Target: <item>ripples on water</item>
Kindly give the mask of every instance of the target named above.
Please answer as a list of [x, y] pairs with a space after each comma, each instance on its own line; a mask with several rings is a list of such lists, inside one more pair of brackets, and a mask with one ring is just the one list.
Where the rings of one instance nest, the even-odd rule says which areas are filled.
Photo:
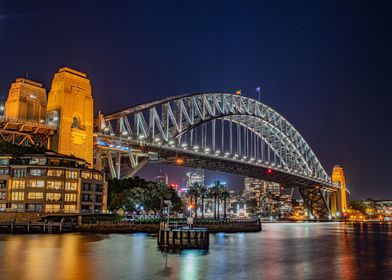
[[184, 251], [180, 254], [163, 254], [156, 249], [156, 237], [145, 234], [113, 234], [109, 235], [87, 234], [37, 235], [0, 235], [0, 279], [46, 279], [179, 279], [336, 279], [392, 279], [392, 224], [365, 224], [349, 225], [347, 237], [344, 233], [344, 224], [324, 223], [304, 224], [264, 224], [262, 233], [215, 234], [210, 236], [210, 251]]

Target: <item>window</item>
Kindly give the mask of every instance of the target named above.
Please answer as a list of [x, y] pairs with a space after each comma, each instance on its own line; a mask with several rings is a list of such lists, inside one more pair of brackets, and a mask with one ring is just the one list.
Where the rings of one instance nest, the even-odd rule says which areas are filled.
[[76, 205], [64, 205], [64, 212], [69, 213], [69, 212], [73, 213], [71, 212], [76, 212]]
[[15, 180], [13, 181], [12, 182], [12, 189], [24, 189], [25, 187], [25, 181], [23, 180]]
[[60, 181], [47, 181], [47, 189], [61, 190], [62, 188], [62, 182]]
[[12, 197], [11, 199], [15, 201], [20, 201], [24, 200], [24, 192], [12, 192]]
[[88, 195], [83, 195], [82, 197], [82, 201], [86, 202], [90, 201], [90, 196]]
[[0, 192], [0, 200], [5, 200], [6, 198], [6, 192]]
[[41, 192], [28, 192], [27, 198], [30, 199], [43, 199], [43, 193]]
[[61, 201], [61, 193], [47, 193], [46, 196], [46, 200], [49, 201]]
[[51, 176], [60, 177], [63, 175], [63, 170], [57, 169], [49, 169], [47, 172], [47, 176]]
[[83, 191], [90, 191], [90, 184], [88, 183], [83, 183]]
[[30, 175], [35, 176], [45, 176], [46, 172], [45, 171], [47, 170], [43, 169], [30, 169]]
[[11, 208], [15, 210], [24, 210], [24, 204], [13, 204], [15, 203], [11, 204]]
[[70, 191], [76, 191], [77, 189], [77, 183], [75, 182], [65, 182], [65, 190]]
[[94, 173], [94, 179], [97, 180], [102, 180], [102, 175], [98, 173]]
[[9, 169], [7, 168], [1, 168], [0, 171], [0, 175], [8, 175], [9, 173]]
[[82, 170], [81, 176], [82, 178], [87, 179], [91, 179], [92, 177], [92, 173], [91, 172], [83, 171]]
[[79, 121], [77, 117], [73, 117], [72, 129], [73, 128], [79, 128]]
[[5, 180], [0, 180], [0, 189], [3, 189], [7, 187], [7, 181]]
[[56, 166], [60, 165], [60, 160], [56, 159], [50, 159], [48, 163], [49, 165]]
[[65, 196], [65, 201], [68, 202], [75, 202], [76, 200], [76, 194], [68, 193], [66, 193]]
[[46, 181], [40, 180], [29, 180], [28, 183], [28, 187], [33, 188], [44, 188], [45, 182]]
[[60, 205], [58, 204], [46, 204], [45, 207], [45, 212], [59, 212], [60, 210]]
[[69, 179], [77, 179], [78, 177], [78, 172], [76, 171], [68, 171], [67, 169], [66, 174], [66, 178]]
[[103, 190], [103, 186], [98, 184], [96, 186], [96, 192], [102, 192]]
[[42, 211], [43, 206], [42, 204], [38, 204], [30, 203], [26, 205], [26, 211], [38, 212]]
[[2, 158], [1, 160], [0, 158], [0, 165], [4, 165], [8, 166], [9, 164], [9, 159]]
[[45, 165], [46, 163], [46, 158], [31, 158], [29, 162], [30, 165]]
[[16, 177], [26, 177], [26, 169], [13, 169], [13, 176]]

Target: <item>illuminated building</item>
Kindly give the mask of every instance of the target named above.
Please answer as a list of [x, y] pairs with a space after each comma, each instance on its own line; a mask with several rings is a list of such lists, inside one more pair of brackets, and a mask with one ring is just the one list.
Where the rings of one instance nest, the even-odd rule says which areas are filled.
[[167, 173], [163, 173], [161, 170], [160, 173], [155, 176], [155, 182], [158, 183], [162, 183], [166, 185], [168, 185], [169, 180], [168, 177]]
[[187, 172], [186, 175], [186, 188], [190, 189], [189, 188], [189, 187], [196, 183], [198, 183], [202, 185], [204, 185], [204, 171], [203, 169], [199, 169], [197, 168], [194, 172], [192, 171]]
[[107, 193], [107, 184], [102, 173], [95, 170], [88, 169], [84, 160], [72, 156], [68, 156], [52, 152], [46, 152], [41, 154], [27, 154], [19, 156], [3, 155], [0, 156], [0, 210], [8, 210], [30, 212], [49, 212], [72, 213], [99, 213], [106, 209]]
[[15, 82], [11, 84], [7, 100], [5, 106], [5, 117], [13, 119], [19, 119], [30, 120], [40, 122], [44, 122], [46, 118], [46, 111], [47, 101], [46, 92], [45, 88], [43, 88], [41, 83], [35, 82], [28, 79], [22, 78], [18, 78]]
[[58, 152], [63, 154], [76, 156], [85, 160], [89, 164], [93, 164], [93, 102], [90, 81], [84, 73], [66, 67], [60, 69], [54, 76], [51, 89], [48, 96], [47, 113], [48, 111], [48, 123], [58, 127], [57, 133], [53, 138], [52, 148]]

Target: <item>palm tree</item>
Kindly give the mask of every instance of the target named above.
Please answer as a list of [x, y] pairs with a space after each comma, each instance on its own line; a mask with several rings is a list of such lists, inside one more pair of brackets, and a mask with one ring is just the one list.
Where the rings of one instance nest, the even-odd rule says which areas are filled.
[[171, 193], [168, 187], [163, 183], [157, 183], [155, 188], [154, 191], [155, 193], [153, 194], [160, 198], [160, 205], [159, 209], [160, 217], [161, 219], [163, 216], [164, 200], [167, 199], [169, 199], [171, 197]]
[[227, 198], [231, 197], [230, 196], [230, 193], [226, 187], [223, 187], [221, 191], [221, 197], [223, 198], [224, 204], [224, 220], [226, 220], [227, 216]]
[[189, 188], [188, 193], [190, 196], [190, 202], [192, 206], [192, 198], [194, 198], [195, 210], [195, 219], [197, 219], [198, 198], [200, 195], [200, 189], [201, 185], [198, 183], [196, 182]]
[[214, 218], [215, 220], [220, 218], [219, 215], [219, 205], [220, 195], [222, 184], [221, 185], [220, 181], [216, 181], [214, 185], [211, 189], [211, 192], [214, 198]]
[[202, 218], [203, 220], [204, 218], [204, 200], [206, 197], [208, 193], [207, 188], [205, 186], [201, 185], [199, 191], [201, 198], [202, 207], [201, 205], [202, 212], [201, 210]]

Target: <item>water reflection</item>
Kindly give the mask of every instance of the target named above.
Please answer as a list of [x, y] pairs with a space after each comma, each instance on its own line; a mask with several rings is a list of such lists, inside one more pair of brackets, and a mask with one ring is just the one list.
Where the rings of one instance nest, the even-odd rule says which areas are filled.
[[57, 279], [61, 280], [76, 279], [285, 279], [379, 279], [392, 278], [392, 225], [384, 224], [365, 224], [349, 225], [345, 236], [343, 224], [321, 224], [265, 224], [261, 233], [218, 234], [210, 236], [210, 251], [187, 250], [177, 254], [166, 254], [157, 250], [155, 237], [145, 234], [122, 234], [103, 235], [81, 234], [46, 235], [0, 235], [0, 279]]

